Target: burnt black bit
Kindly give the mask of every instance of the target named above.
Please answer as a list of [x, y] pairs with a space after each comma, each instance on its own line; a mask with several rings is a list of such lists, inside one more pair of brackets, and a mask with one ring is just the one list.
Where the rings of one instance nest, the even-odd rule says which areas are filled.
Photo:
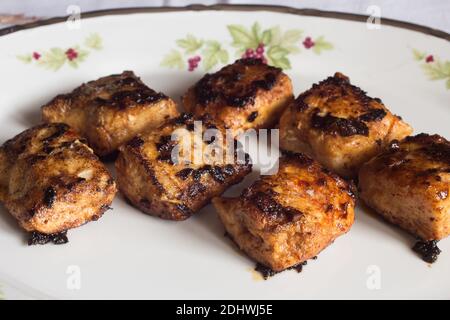
[[56, 191], [53, 187], [49, 186], [44, 192], [44, 196], [43, 201], [44, 205], [50, 208], [52, 207], [54, 202], [56, 198]]
[[194, 131], [195, 129], [195, 127], [194, 123], [190, 123], [186, 124], [186, 129], [189, 131]]
[[253, 193], [248, 189], [244, 191], [244, 196], [248, 201], [252, 203], [262, 212], [269, 217], [274, 219], [281, 220], [280, 223], [288, 223], [296, 221], [304, 214], [300, 211], [291, 207], [286, 207], [277, 202], [273, 196], [275, 192], [269, 193], [271, 192], [259, 192]]
[[430, 263], [434, 263], [437, 259], [441, 251], [437, 246], [438, 241], [437, 240], [433, 240], [429, 241], [418, 240], [416, 244], [412, 248], [414, 252], [418, 253], [425, 262]]
[[307, 261], [304, 261], [289, 268], [286, 270], [294, 270], [298, 273], [301, 273], [303, 270], [303, 265], [304, 267], [307, 263]]
[[262, 264], [258, 263], [257, 263], [254, 270], [260, 273], [264, 279], [264, 281], [280, 272], [275, 271], [268, 267]]
[[28, 159], [29, 164], [32, 165], [33, 165], [45, 159], [47, 159], [47, 157], [41, 154], [37, 154], [30, 156]]
[[294, 104], [296, 108], [299, 112], [303, 112], [307, 110], [309, 107], [309, 105], [305, 101], [308, 95], [308, 93], [306, 92], [301, 94], [295, 99]]
[[239, 63], [243, 65], [250, 66], [260, 65], [264, 65], [261, 59], [253, 58], [242, 58], [244, 59], [240, 59], [236, 61], [235, 62], [235, 63]]
[[313, 164], [314, 162], [314, 160], [306, 155], [302, 153], [298, 153], [290, 151], [282, 150], [282, 153], [283, 157], [289, 160], [292, 160], [297, 161], [295, 162], [304, 166], [309, 166]]
[[235, 170], [233, 166], [234, 165], [228, 164], [223, 168], [223, 172], [225, 175], [232, 176], [235, 172]]
[[217, 166], [215, 166], [211, 168], [210, 173], [212, 175], [213, 179], [220, 183], [223, 183], [225, 180], [226, 179], [221, 168]]
[[184, 204], [180, 203], [182, 204], [177, 204], [176, 206], [177, 210], [178, 210], [185, 216], [190, 216], [194, 213], [193, 212], [189, 207]]
[[432, 160], [441, 162], [447, 165], [448, 166], [450, 166], [450, 144], [448, 143], [444, 143], [432, 142], [424, 147], [423, 150], [426, 155]]
[[326, 186], [327, 184], [327, 182], [325, 178], [319, 178], [316, 183], [318, 186]]
[[186, 194], [189, 198], [193, 198], [206, 191], [206, 187], [202, 184], [198, 182], [195, 183], [191, 185], [190, 185], [186, 193]]
[[55, 132], [53, 133], [49, 136], [41, 140], [44, 145], [47, 145], [53, 141], [54, 140], [60, 137], [64, 134], [69, 130], [69, 126], [65, 124], [61, 123], [51, 125], [55, 128]]
[[158, 160], [165, 161], [169, 162], [169, 163], [173, 164], [172, 159], [172, 151], [175, 146], [177, 142], [172, 140], [170, 135], [165, 135], [167, 136], [162, 136], [159, 141], [156, 145], [156, 147], [159, 153]]
[[28, 244], [29, 246], [34, 245], [43, 245], [52, 242], [57, 245], [62, 244], [68, 243], [69, 241], [67, 237], [67, 231], [63, 231], [63, 232], [51, 234], [45, 234], [37, 232], [32, 232], [28, 240]]
[[258, 115], [258, 113], [259, 112], [255, 111], [253, 112], [247, 117], [247, 121], [250, 122], [254, 122]]
[[[304, 261], [283, 270], [281, 271], [275, 271], [269, 267], [266, 266], [260, 263], [257, 263], [254, 270], [260, 273], [264, 279], [265, 280], [277, 274], [287, 270], [294, 270], [298, 273], [302, 273], [303, 267], [307, 265], [307, 261]], [[311, 259], [318, 258], [316, 257], [315, 257]]]
[[385, 110], [383, 109], [372, 109], [367, 112], [359, 116], [358, 119], [362, 121], [367, 122], [379, 121], [383, 119], [386, 115], [387, 114]]
[[381, 99], [377, 97], [375, 97], [372, 99], [378, 103], [383, 103]]
[[189, 123], [193, 120], [193, 115], [189, 113], [183, 113], [178, 117], [173, 120], [174, 123], [177, 124], [181, 125]]
[[126, 145], [132, 148], [139, 148], [144, 144], [144, 140], [140, 137], [138, 136], [136, 136], [130, 140]]
[[28, 212], [28, 214], [31, 218], [32, 217], [37, 213], [36, 207], [31, 208]]
[[316, 108], [312, 115], [311, 120], [311, 124], [313, 128], [322, 130], [327, 133], [333, 135], [339, 135], [345, 137], [356, 135], [369, 136], [369, 130], [366, 124], [358, 119], [352, 118], [344, 118], [336, 117], [328, 113], [323, 116], [319, 116], [319, 110], [320, 109]]
[[176, 176], [183, 180], [186, 180], [194, 171], [194, 169], [190, 168], [186, 168], [179, 171], [175, 174]]
[[[254, 104], [255, 98], [258, 90], [261, 89], [267, 91], [272, 89], [276, 83], [278, 75], [281, 73], [281, 69], [264, 65], [260, 59], [240, 59], [233, 64], [225, 67], [215, 74], [207, 74], [195, 85], [193, 90], [198, 101], [201, 105], [206, 105], [213, 102], [221, 100], [230, 106], [237, 107], [243, 107], [250, 104]], [[238, 68], [241, 66], [261, 66], [263, 74], [263, 76], [244, 86], [240, 81], [244, 75], [242, 70]]]
[[144, 85], [140, 85], [134, 90], [128, 90], [120, 91], [113, 93], [109, 99], [96, 98], [96, 102], [101, 105], [109, 105], [115, 107], [119, 109], [126, 109], [126, 108], [138, 105], [154, 103], [167, 98], [164, 94], [160, 92], [156, 92], [149, 88]]
[[382, 145], [382, 139], [376, 139], [375, 141], [378, 146], [381, 147]]
[[255, 100], [255, 96], [256, 91], [251, 93], [250, 93], [246, 96], [238, 96], [224, 95], [224, 99], [227, 105], [229, 105], [237, 107], [243, 107], [249, 104], [253, 105]]
[[101, 206], [100, 209], [102, 212], [105, 212], [109, 210], [113, 210], [113, 207], [109, 206], [111, 205], [105, 204]]
[[111, 163], [109, 162], [114, 162], [117, 158], [119, 154], [119, 150], [113, 150], [113, 151], [105, 155], [99, 156], [99, 158], [102, 162]]
[[43, 146], [43, 152], [46, 154], [50, 154], [55, 148], [51, 146], [48, 145], [48, 143], [44, 143]]
[[[146, 198], [142, 198], [139, 200], [139, 204], [143, 207], [147, 209], [151, 209], [151, 200], [150, 200]], [[133, 205], [131, 201], [127, 198], [125, 198], [128, 203], [132, 205]]]
[[260, 88], [267, 91], [272, 89], [276, 82], [276, 75], [273, 73], [267, 73], [264, 77], [264, 79], [262, 80], [255, 80], [252, 84], [253, 87], [257, 89], [258, 88]]
[[194, 181], [199, 182], [203, 174], [210, 174], [216, 182], [222, 183], [226, 180], [226, 176], [232, 176], [235, 172], [234, 168], [230, 163], [223, 168], [218, 166], [205, 165], [197, 169], [187, 168], [183, 169], [176, 173], [176, 176], [183, 180], [185, 180], [191, 176], [192, 176]]
[[129, 86], [134, 87], [140, 85], [142, 85], [141, 81], [136, 77], [134, 75], [130, 75], [123, 78], [118, 79], [115, 83], [116, 85], [121, 86]]
[[342, 211], [346, 214], [347, 214], [348, 206], [349, 208], [349, 203], [347, 202], [343, 203], [341, 203], [340, 206], [341, 211]]

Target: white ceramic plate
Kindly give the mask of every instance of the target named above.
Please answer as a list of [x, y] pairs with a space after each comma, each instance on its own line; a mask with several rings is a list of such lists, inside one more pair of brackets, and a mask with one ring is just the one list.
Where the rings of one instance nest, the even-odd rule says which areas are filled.
[[[134, 70], [148, 85], [177, 99], [209, 69], [215, 70], [236, 58], [236, 50], [263, 40], [269, 62], [284, 67], [293, 81], [296, 95], [336, 71], [341, 71], [372, 96], [380, 97], [393, 112], [400, 115], [415, 128], [415, 132], [437, 133], [450, 138], [450, 52], [449, 35], [411, 25], [382, 20], [380, 29], [369, 29], [360, 17], [316, 12], [281, 9], [238, 7], [194, 7], [202, 10], [126, 10], [86, 15], [78, 29], [71, 28], [62, 20], [53, 20], [47, 25], [34, 25], [0, 37], [0, 140], [4, 141], [40, 121], [39, 107], [57, 94], [69, 91], [83, 82], [126, 70]], [[450, 240], [442, 240], [439, 245], [443, 252], [436, 263], [430, 267], [411, 251], [414, 238], [358, 207], [353, 228], [306, 266], [301, 274], [289, 270], [264, 282], [251, 271], [255, 264], [237, 250], [227, 238], [214, 210], [209, 206], [185, 222], [169, 222], [148, 216], [129, 206], [119, 194], [113, 202], [114, 210], [108, 212], [98, 221], [69, 232], [70, 244], [27, 247], [24, 234], [2, 207], [0, 214], [0, 279], [2, 295], [7, 298], [174, 298], [186, 299], [209, 298], [242, 299], [370, 298], [450, 298]], [[201, 57], [198, 69], [188, 72], [187, 59], [197, 55]], [[420, 30], [416, 31], [392, 26], [392, 24]]]

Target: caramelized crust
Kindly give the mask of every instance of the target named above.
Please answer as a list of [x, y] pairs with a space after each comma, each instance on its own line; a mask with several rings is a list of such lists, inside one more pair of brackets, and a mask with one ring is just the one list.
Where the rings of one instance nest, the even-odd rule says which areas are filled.
[[420, 134], [413, 137], [409, 137], [401, 142], [394, 141], [389, 149], [362, 166], [359, 176], [360, 197], [373, 209], [389, 221], [399, 226], [413, 234], [425, 240], [438, 240], [444, 238], [450, 234], [450, 199], [449, 195], [450, 183], [450, 142], [444, 138], [437, 135]]
[[[243, 162], [234, 164], [225, 162], [226, 153], [216, 159], [212, 158], [206, 162], [202, 157], [192, 164], [193, 157], [186, 157], [182, 159], [191, 160], [191, 163], [186, 163], [180, 160], [174, 163], [171, 155], [175, 147], [179, 147], [183, 153], [185, 149], [181, 148], [183, 143], [172, 140], [171, 136], [177, 130], [184, 134], [181, 141], [195, 141], [193, 137], [195, 130], [215, 129], [215, 125], [203, 119], [202, 125], [196, 126], [192, 115], [184, 114], [160, 127], [157, 131], [137, 136], [120, 148], [120, 152], [116, 162], [117, 178], [120, 189], [133, 205], [148, 214], [171, 220], [185, 220], [208, 203], [212, 197], [220, 195], [230, 186], [240, 182], [251, 170], [248, 157], [244, 157]], [[197, 144], [204, 150], [217, 142], [220, 147], [221, 140], [201, 141]], [[236, 162], [237, 153], [231, 155]]]
[[109, 155], [121, 145], [143, 130], [150, 130], [158, 127], [167, 120], [178, 115], [175, 103], [168, 97], [149, 88], [131, 71], [126, 71], [121, 74], [107, 76], [81, 85], [69, 94], [59, 95], [42, 107], [42, 116], [44, 121], [49, 123], [56, 122], [67, 123], [88, 140], [89, 144], [99, 156]]
[[207, 115], [215, 121], [219, 126], [232, 130], [235, 136], [248, 129], [269, 128], [276, 123], [288, 103], [292, 101], [292, 85], [289, 77], [278, 68], [272, 67], [262, 63], [260, 59], [241, 59], [213, 74], [207, 74], [184, 95], [183, 102], [186, 110], [196, 116], [202, 116]]
[[359, 88], [351, 84], [348, 78], [340, 73], [336, 73], [333, 77], [328, 78], [318, 84], [314, 84], [311, 89], [301, 94], [286, 110], [280, 120], [280, 145], [282, 149], [297, 152], [303, 152], [313, 157], [330, 169], [345, 177], [351, 178], [356, 177], [359, 167], [364, 163], [387, 147], [393, 139], [402, 139], [412, 133], [412, 128], [398, 117], [392, 114], [378, 98], [372, 98]]
[[36, 126], [23, 132], [5, 143], [0, 149], [0, 199], [8, 210], [25, 230], [48, 234], [60, 233], [68, 229], [77, 227], [90, 221], [99, 219], [109, 207], [116, 192], [115, 182], [104, 166], [77, 134], [66, 125], [54, 123]]
[[263, 176], [251, 186], [243, 191], [239, 198], [214, 198], [213, 202], [224, 225], [227, 232], [240, 248], [256, 261], [276, 271], [280, 271], [289, 268], [315, 256], [339, 236], [349, 231], [354, 219], [354, 209], [355, 201], [351, 186], [346, 181], [325, 169], [312, 159], [302, 154], [287, 154], [281, 157], [278, 174]]

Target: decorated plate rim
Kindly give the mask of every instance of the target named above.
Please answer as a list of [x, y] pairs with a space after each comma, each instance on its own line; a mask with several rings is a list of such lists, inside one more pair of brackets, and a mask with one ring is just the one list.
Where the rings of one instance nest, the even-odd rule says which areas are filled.
[[[122, 15], [142, 13], [159, 13], [182, 12], [209, 11], [239, 11], [243, 12], [264, 11], [322, 18], [330, 18], [342, 20], [361, 22], [366, 22], [369, 16], [351, 13], [321, 10], [308, 8], [300, 9], [286, 6], [270, 5], [219, 4], [213, 5], [209, 5], [193, 4], [193, 5], [173, 7], [161, 6], [163, 7], [143, 7], [121, 8], [109, 9], [84, 12], [81, 13], [82, 18], [91, 18], [114, 15]], [[387, 18], [381, 18], [382, 24], [418, 32], [446, 40], [450, 42], [450, 33], [413, 23]], [[63, 22], [67, 20], [68, 16], [60, 16], [20, 25], [16, 25], [0, 29], [0, 36], [6, 35], [20, 31]]]

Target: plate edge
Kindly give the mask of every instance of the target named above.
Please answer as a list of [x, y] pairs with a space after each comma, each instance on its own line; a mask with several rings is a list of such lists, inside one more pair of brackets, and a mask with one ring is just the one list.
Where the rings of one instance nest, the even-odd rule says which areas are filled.
[[[305, 8], [301, 9], [285, 6], [269, 5], [218, 4], [214, 5], [207, 5], [193, 4], [193, 5], [173, 7], [143, 7], [121, 8], [99, 10], [86, 12], [81, 14], [82, 18], [92, 18], [101, 16], [133, 14], [140, 13], [152, 13], [173, 12], [196, 11], [267, 11], [305, 16], [331, 18], [350, 21], [366, 22], [369, 16], [357, 14], [349, 13]], [[409, 30], [420, 32], [432, 36], [450, 41], [450, 34], [446, 32], [417, 24], [388, 18], [380, 18], [383, 24]], [[0, 36], [6, 35], [20, 31], [63, 22], [67, 20], [68, 16], [61, 16], [24, 24], [22, 25], [16, 25], [0, 29]]]

